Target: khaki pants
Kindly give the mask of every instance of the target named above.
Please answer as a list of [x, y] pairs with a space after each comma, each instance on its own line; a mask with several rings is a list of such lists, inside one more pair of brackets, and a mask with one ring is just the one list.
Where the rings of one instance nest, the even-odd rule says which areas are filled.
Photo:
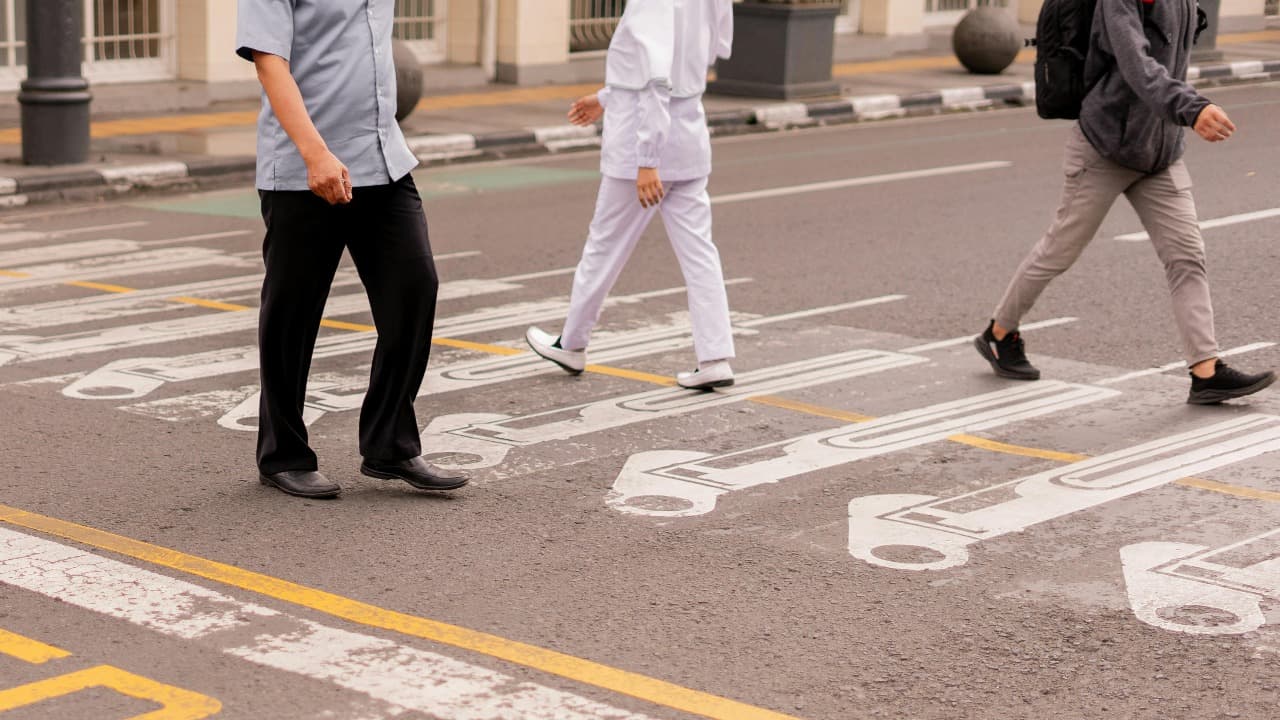
[[1004, 328], [1015, 329], [1052, 279], [1069, 269], [1095, 235], [1116, 199], [1123, 193], [1138, 214], [1166, 271], [1175, 317], [1189, 365], [1219, 356], [1219, 349], [1215, 337], [1214, 318], [1206, 272], [1206, 261], [1188, 171], [1181, 160], [1161, 172], [1146, 174], [1120, 166], [1097, 153], [1076, 124], [1068, 140], [1064, 160], [1065, 183], [1061, 203], [1051, 227], [1019, 267], [994, 314], [995, 321]]

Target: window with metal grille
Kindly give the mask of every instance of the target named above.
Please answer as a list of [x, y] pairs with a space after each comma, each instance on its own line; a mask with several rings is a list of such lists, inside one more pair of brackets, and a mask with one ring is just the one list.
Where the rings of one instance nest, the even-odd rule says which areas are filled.
[[1280, 15], [1280, 0], [1267, 0], [1266, 5], [1265, 14], [1271, 16], [1275, 16]]
[[396, 39], [408, 42], [420, 59], [425, 62], [443, 60], [446, 53], [445, 37], [447, 0], [395, 0], [395, 23], [393, 35]]
[[586, 52], [606, 50], [625, 9], [626, 0], [570, 0], [570, 52]]

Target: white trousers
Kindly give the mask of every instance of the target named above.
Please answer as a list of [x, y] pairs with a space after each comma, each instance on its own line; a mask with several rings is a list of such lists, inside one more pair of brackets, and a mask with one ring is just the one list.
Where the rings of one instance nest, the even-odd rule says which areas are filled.
[[572, 350], [586, 348], [607, 296], [655, 213], [660, 212], [687, 287], [695, 351], [699, 362], [734, 358], [735, 352], [720, 256], [712, 238], [712, 213], [706, 178], [665, 184], [666, 196], [656, 208], [645, 208], [639, 203], [635, 181], [606, 177], [602, 181], [588, 239], [575, 274], [569, 311], [561, 337], [561, 347]]

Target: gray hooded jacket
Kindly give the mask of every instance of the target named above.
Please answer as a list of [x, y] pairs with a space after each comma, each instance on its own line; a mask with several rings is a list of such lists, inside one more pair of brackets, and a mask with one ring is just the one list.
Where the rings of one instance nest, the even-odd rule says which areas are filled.
[[1196, 0], [1099, 0], [1093, 23], [1084, 81], [1093, 87], [1084, 100], [1080, 118], [1080, 127], [1097, 152], [1118, 164], [1147, 174], [1162, 171], [1182, 157], [1185, 149], [1184, 126], [1192, 126], [1203, 109], [1210, 103], [1185, 82], [1197, 23]]

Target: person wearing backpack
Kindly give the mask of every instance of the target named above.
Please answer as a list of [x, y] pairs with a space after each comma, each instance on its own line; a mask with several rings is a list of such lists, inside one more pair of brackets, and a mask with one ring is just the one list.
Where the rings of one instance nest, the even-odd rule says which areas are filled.
[[1063, 63], [1043, 75], [1039, 70], [1073, 54], [1069, 49], [1047, 57], [1044, 37], [1039, 38], [1038, 103], [1042, 116], [1063, 117], [1063, 108], [1042, 102], [1080, 94], [1078, 120], [1069, 131], [1064, 160], [1065, 181], [1061, 201], [1050, 228], [1017, 269], [986, 330], [974, 340], [977, 349], [999, 377], [1035, 381], [1041, 374], [1027, 359], [1018, 326], [1050, 281], [1071, 267], [1098, 230], [1114, 202], [1123, 194], [1137, 212], [1165, 269], [1177, 325], [1191, 374], [1190, 404], [1212, 404], [1258, 392], [1275, 382], [1274, 372], [1249, 374], [1227, 366], [1220, 358], [1202, 240], [1188, 171], [1182, 159], [1185, 147], [1183, 127], [1191, 127], [1205, 142], [1226, 142], [1236, 129], [1226, 112], [1185, 83], [1191, 50], [1201, 25], [1196, 0], [1046, 0], [1039, 27], [1043, 34], [1047, 20], [1080, 22], [1095, 3], [1079, 83], [1067, 82]]

